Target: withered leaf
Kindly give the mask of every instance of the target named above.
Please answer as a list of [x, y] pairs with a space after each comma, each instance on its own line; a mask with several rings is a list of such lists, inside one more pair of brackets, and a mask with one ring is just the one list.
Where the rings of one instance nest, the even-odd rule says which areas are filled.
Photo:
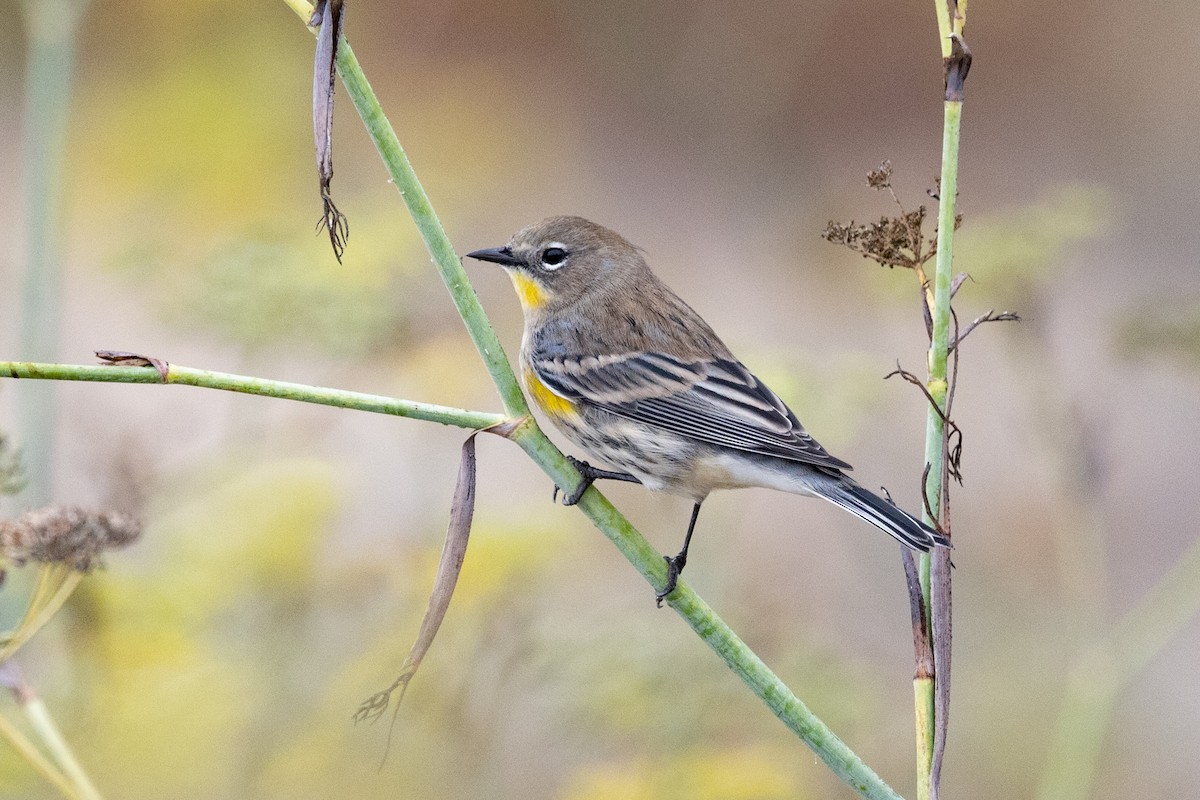
[[[438, 632], [451, 600], [464, 559], [473, 518], [476, 482], [476, 464], [475, 441], [477, 432], [471, 434], [463, 444], [458, 475], [445, 542], [443, 547], [431, 596], [416, 639], [393, 684], [364, 701], [354, 715], [355, 721], [377, 720], [388, 707], [393, 693], [399, 688], [400, 693], [396, 700], [397, 713], [409, 684]], [[389, 729], [388, 744], [390, 749], [391, 733]]]
[[929, 677], [933, 671], [933, 655], [925, 611], [925, 606], [914, 556], [909, 549], [901, 547], [900, 551], [905, 574], [910, 603], [910, 608], [913, 630], [913, 637], [915, 660], [915, 678]]
[[331, 182], [333, 174], [332, 153], [332, 132], [337, 53], [341, 39], [344, 16], [344, 0], [318, 0], [309, 25], [319, 25], [314, 65], [313, 94], [313, 117], [315, 148], [323, 212], [317, 228], [327, 230], [335, 256], [340, 264], [348, 236], [348, 221], [335, 205], [331, 196]]
[[98, 360], [107, 365], [116, 366], [150, 366], [156, 369], [164, 382], [168, 382], [169, 372], [169, 364], [164, 360], [155, 357], [123, 351], [103, 350], [93, 351]]
[[939, 548], [931, 555], [931, 612], [933, 627], [935, 678], [934, 716], [935, 726], [931, 773], [931, 796], [934, 800], [938, 797], [941, 771], [946, 743], [951, 681], [952, 605], [951, 582], [952, 567], [949, 548]]

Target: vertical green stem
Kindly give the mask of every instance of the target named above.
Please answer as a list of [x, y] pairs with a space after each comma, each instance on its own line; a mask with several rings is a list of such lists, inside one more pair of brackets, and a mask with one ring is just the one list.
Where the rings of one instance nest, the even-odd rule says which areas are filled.
[[[950, 299], [954, 226], [956, 217], [957, 163], [962, 102], [945, 102], [936, 263], [934, 281], [933, 333], [928, 358], [928, 391], [938, 407], [928, 409], [925, 461], [929, 466], [925, 489], [929, 507], [936, 512], [940, 508], [944, 463], [944, 422], [938, 409], [944, 410], [948, 387], [947, 379], [950, 321]], [[930, 561], [929, 553], [920, 556], [920, 577], [928, 614]], [[926, 522], [936, 523], [926, 515]]]
[[[925, 489], [929, 509], [937, 513], [941, 510], [945, 449], [945, 425], [941, 412], [945, 411], [948, 388], [947, 370], [951, 316], [950, 310], [954, 230], [956, 218], [957, 172], [962, 101], [945, 101], [935, 274], [932, 340], [928, 356], [928, 391], [936, 406], [928, 410], [925, 461], [929, 466]], [[935, 718], [935, 677], [918, 676], [914, 684], [915, 700], [920, 707], [917, 716], [918, 799], [924, 800], [937, 791], [930, 784], [928, 771], [933, 765], [935, 725], [930, 724]], [[930, 631], [936, 635], [937, 631], [932, 622], [930, 569], [931, 554], [920, 554], [919, 575]], [[925, 520], [932, 525], [938, 522], [927, 515]]]
[[934, 682], [932, 677], [919, 677], [914, 679], [914, 702], [916, 742], [917, 798], [927, 798], [931, 797], [931, 784], [934, 729]]
[[[928, 357], [928, 389], [938, 408], [944, 410], [947, 392], [947, 368], [949, 345], [953, 239], [956, 214], [957, 164], [962, 102], [945, 102], [936, 264], [934, 282], [933, 335]], [[936, 511], [940, 506], [944, 464], [944, 422], [937, 409], [930, 408], [927, 419], [927, 433], [925, 447], [925, 460], [930, 466], [925, 488], [930, 508]], [[929, 555], [921, 556], [921, 574], [923, 591], [928, 601]]]
[[[62, 238], [61, 225], [62, 183], [70, 94], [76, 51], [77, 31], [88, 0], [25, 0], [22, 6], [27, 42], [22, 154], [26, 221], [26, 259], [22, 290], [22, 355], [33, 361], [53, 361], [60, 327], [59, 315], [62, 278]], [[50, 501], [53, 473], [53, 448], [56, 389], [52, 383], [23, 386], [18, 397], [23, 459], [28, 479], [22, 498], [27, 505], [42, 505]]]

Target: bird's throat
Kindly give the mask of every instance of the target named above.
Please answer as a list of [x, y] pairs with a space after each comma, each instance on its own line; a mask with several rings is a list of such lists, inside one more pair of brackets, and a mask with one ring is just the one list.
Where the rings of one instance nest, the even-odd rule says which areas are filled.
[[511, 270], [509, 274], [519, 299], [524, 310], [531, 311], [540, 309], [546, 302], [548, 298], [547, 292], [538, 282], [516, 270]]

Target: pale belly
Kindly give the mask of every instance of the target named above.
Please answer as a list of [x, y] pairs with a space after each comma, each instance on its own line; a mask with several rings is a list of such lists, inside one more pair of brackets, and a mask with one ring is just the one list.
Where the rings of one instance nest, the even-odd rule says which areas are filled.
[[685, 496], [699, 502], [715, 490], [744, 488], [756, 486], [800, 494], [810, 494], [807, 480], [811, 472], [803, 466], [778, 460], [752, 456], [712, 446], [605, 414], [604, 435], [598, 434], [596, 426], [557, 421], [557, 426], [571, 442], [583, 450], [589, 458], [620, 471], [634, 475], [647, 489]]

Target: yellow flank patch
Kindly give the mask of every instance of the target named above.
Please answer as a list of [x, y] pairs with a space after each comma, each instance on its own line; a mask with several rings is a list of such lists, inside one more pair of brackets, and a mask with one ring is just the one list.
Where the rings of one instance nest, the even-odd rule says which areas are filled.
[[577, 416], [574, 406], [570, 401], [556, 394], [543, 383], [532, 369], [526, 367], [524, 371], [524, 379], [528, 392], [536, 404], [549, 416], [553, 418], [573, 418]]
[[527, 310], [537, 309], [546, 302], [546, 294], [542, 286], [527, 276], [516, 271], [511, 271], [510, 274], [512, 282], [522, 305]]

